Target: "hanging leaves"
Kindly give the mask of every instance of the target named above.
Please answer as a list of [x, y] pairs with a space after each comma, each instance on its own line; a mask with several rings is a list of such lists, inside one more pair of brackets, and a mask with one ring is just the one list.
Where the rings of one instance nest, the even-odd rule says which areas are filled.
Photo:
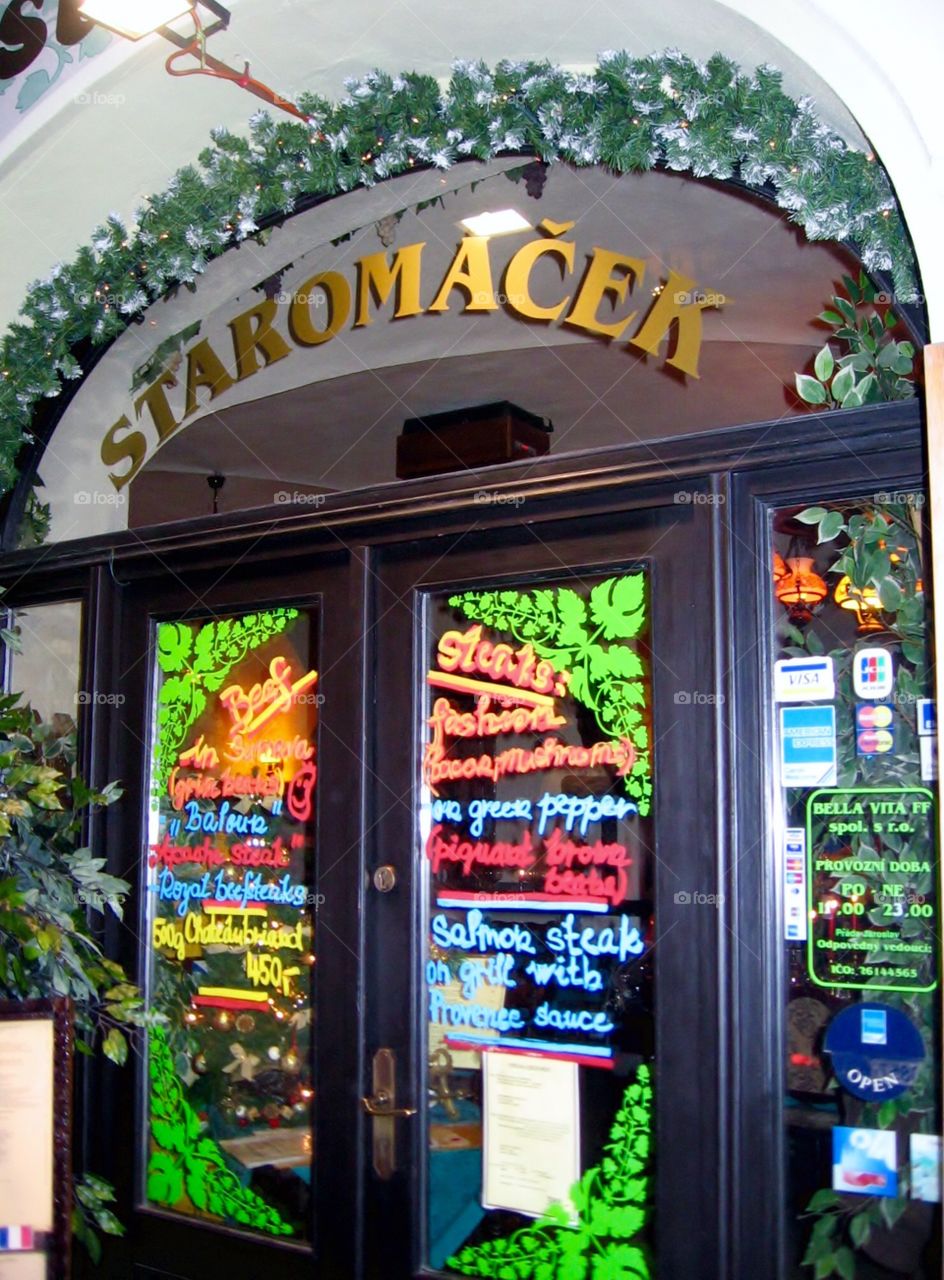
[[636, 802], [641, 816], [649, 814], [652, 798], [652, 778], [647, 719], [649, 689], [647, 667], [637, 648], [627, 642], [640, 636], [646, 625], [646, 574], [639, 572], [606, 579], [592, 588], [588, 602], [572, 588], [538, 589], [529, 592], [501, 591], [467, 592], [451, 597], [449, 603], [468, 617], [532, 645], [538, 656], [571, 673], [567, 692], [592, 712], [599, 728], [609, 738], [626, 740], [634, 747], [635, 762], [623, 781], [627, 792]]
[[155, 1203], [175, 1208], [185, 1193], [198, 1209], [231, 1224], [244, 1225], [272, 1235], [285, 1236], [293, 1234], [293, 1228], [277, 1211], [252, 1190], [243, 1186], [238, 1176], [230, 1169], [224, 1152], [212, 1138], [203, 1134], [201, 1122], [185, 1097], [181, 1082], [176, 1072], [164, 1029], [155, 1025], [149, 1032], [150, 1125], [154, 1146], [149, 1159], [147, 1175], [147, 1198]]
[[649, 1066], [641, 1065], [634, 1082], [627, 1087], [620, 1110], [615, 1117], [601, 1163], [587, 1171], [570, 1192], [571, 1212], [555, 1203], [537, 1223], [500, 1239], [466, 1247], [446, 1261], [449, 1268], [462, 1274], [506, 1280], [650, 1280], [651, 1271], [646, 1248], [634, 1241], [646, 1226], [649, 1215], [649, 1172], [652, 1090]]
[[162, 623], [158, 626], [156, 651], [158, 663], [165, 676], [159, 691], [157, 716], [158, 732], [155, 736], [153, 789], [157, 792], [163, 790], [188, 731], [207, 707], [207, 692], [218, 692], [231, 670], [245, 655], [288, 627], [298, 617], [298, 611], [290, 608], [278, 608], [235, 619], [223, 619], [205, 624], [195, 634], [192, 626], [179, 622]]

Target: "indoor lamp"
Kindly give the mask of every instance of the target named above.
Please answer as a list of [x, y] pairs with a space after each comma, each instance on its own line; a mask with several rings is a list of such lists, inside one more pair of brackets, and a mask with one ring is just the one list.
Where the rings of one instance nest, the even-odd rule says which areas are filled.
[[872, 585], [862, 588], [854, 587], [849, 576], [845, 575], [839, 580], [834, 593], [834, 600], [839, 607], [852, 611], [856, 614], [858, 621], [857, 631], [861, 634], [871, 633], [884, 630], [880, 615], [882, 609], [880, 597], [876, 589]]
[[813, 569], [813, 557], [803, 556], [788, 557], [782, 562], [787, 572], [777, 575], [779, 568], [775, 561], [775, 596], [780, 603], [787, 607], [790, 621], [796, 624], [806, 624], [811, 620], [814, 607], [826, 598], [828, 591], [826, 583]]

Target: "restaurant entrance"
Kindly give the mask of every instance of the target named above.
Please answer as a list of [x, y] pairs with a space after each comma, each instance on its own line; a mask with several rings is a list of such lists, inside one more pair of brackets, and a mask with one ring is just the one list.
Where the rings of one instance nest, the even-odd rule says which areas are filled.
[[[889, 407], [847, 416], [829, 437], [803, 422], [741, 429], [648, 446], [428, 481], [326, 503], [315, 513], [206, 519], [59, 553], [46, 593], [84, 599], [95, 689], [122, 689], [123, 703], [91, 702], [87, 748], [95, 781], [120, 776], [126, 793], [96, 836], [135, 893], [105, 944], [142, 983], [153, 1016], [134, 1069], [89, 1076], [84, 1119], [89, 1164], [115, 1179], [127, 1236], [109, 1244], [106, 1273], [152, 1280], [270, 1274], [392, 1280], [422, 1275], [802, 1280], [817, 1240], [844, 1249], [844, 1217], [876, 1216], [855, 1230], [870, 1272], [918, 1231], [914, 1280], [940, 1245], [939, 1214], [915, 1161], [934, 1144], [937, 944], [894, 917], [858, 948], [840, 904], [882, 910], [895, 883], [937, 911], [928, 836], [935, 791], [923, 785], [907, 706], [921, 695], [921, 620], [899, 613], [919, 578], [921, 518], [889, 550], [885, 648], [900, 677], [899, 753], [856, 755], [847, 684], [860, 641], [853, 614], [820, 595], [799, 611], [777, 562], [822, 579], [866, 534], [920, 507], [922, 461], [917, 413]], [[893, 1114], [850, 1103], [816, 1027], [799, 1043], [814, 1012], [824, 1026], [863, 1004], [862, 985], [887, 1024], [906, 1019], [925, 1045]], [[873, 856], [875, 879], [852, 879], [834, 859], [865, 859], [866, 827], [851, 854], [811, 808], [842, 789], [908, 792], [914, 849]], [[898, 1143], [896, 1185], [885, 1192], [835, 1186], [829, 1142], [879, 1130]], [[811, 813], [800, 862], [815, 922], [797, 939], [783, 851]], [[825, 655], [820, 697], [771, 696], [775, 658], [791, 673]]]

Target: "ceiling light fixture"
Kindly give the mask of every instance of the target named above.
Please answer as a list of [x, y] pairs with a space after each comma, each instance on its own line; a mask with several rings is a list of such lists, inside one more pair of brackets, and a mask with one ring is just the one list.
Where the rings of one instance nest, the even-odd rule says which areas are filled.
[[137, 40], [190, 13], [194, 8], [194, 0], [81, 0], [78, 11], [87, 18], [128, 39]]
[[[230, 12], [216, 0], [78, 0], [78, 12], [90, 20], [131, 40], [156, 32], [179, 48], [166, 61], [167, 72], [176, 77], [203, 75], [232, 82], [270, 105], [307, 122], [308, 118], [295, 104], [251, 76], [248, 61], [241, 72], [208, 54], [206, 48], [207, 38], [229, 26]], [[182, 35], [171, 27], [170, 23], [187, 16], [193, 21], [193, 35]], [[200, 16], [201, 7], [214, 14], [214, 21], [205, 26]], [[186, 58], [194, 58], [196, 65], [179, 67], [177, 63]], [[76, 4], [76, 0], [60, 0], [64, 3]]]
[[473, 235], [482, 237], [500, 235], [531, 230], [531, 224], [514, 209], [509, 209], [485, 212], [461, 220], [459, 225]]

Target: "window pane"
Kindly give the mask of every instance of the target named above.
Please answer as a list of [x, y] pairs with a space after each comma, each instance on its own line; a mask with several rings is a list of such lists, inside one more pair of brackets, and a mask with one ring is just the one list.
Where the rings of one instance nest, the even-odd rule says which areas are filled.
[[312, 620], [295, 609], [279, 608], [242, 617], [159, 624], [156, 634], [157, 669], [151, 780], [148, 868], [148, 1000], [162, 1019], [150, 1032], [146, 1200], [186, 1216], [302, 1242], [310, 1237], [313, 1078], [311, 1057], [313, 854], [318, 692]]
[[651, 683], [648, 574], [641, 570], [612, 576], [428, 597], [424, 680], [427, 691], [421, 775], [421, 860], [428, 878], [428, 1069], [427, 1260], [433, 1268], [466, 1275], [503, 1274], [496, 1266], [512, 1265], [514, 1276], [588, 1274], [591, 1258], [607, 1258], [608, 1274], [650, 1275], [647, 1237], [653, 1040]]
[[777, 666], [775, 674], [786, 973], [786, 1088], [788, 1276], [834, 1273], [856, 1278], [923, 1277], [940, 1273], [940, 1114], [939, 931], [936, 840], [936, 755], [926, 600], [927, 563], [921, 525], [922, 493], [777, 511], [773, 523]]
[[[10, 692], [21, 692], [45, 724], [51, 723], [56, 716], [67, 717], [73, 721], [77, 718], [76, 705], [89, 703], [96, 695], [95, 691], [79, 691], [79, 675], [81, 652], [82, 605], [78, 600], [30, 607], [15, 611], [12, 624], [19, 630], [22, 652], [10, 652], [9, 686]], [[115, 696], [118, 691], [96, 691], [99, 697]]]

